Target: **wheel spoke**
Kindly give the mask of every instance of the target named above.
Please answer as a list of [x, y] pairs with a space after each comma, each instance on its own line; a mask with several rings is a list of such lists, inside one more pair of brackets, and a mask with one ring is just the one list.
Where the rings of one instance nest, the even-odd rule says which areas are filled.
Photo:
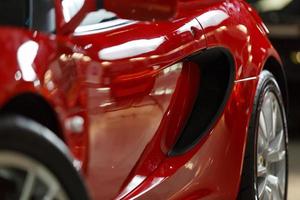
[[266, 195], [265, 190], [267, 183], [267, 179], [265, 178], [264, 177], [263, 182], [262, 180], [258, 186], [258, 195], [259, 199], [263, 199]]
[[267, 158], [268, 162], [272, 163], [282, 161], [285, 157], [286, 151], [284, 150], [280, 151], [276, 151], [270, 152], [267, 156]]
[[257, 177], [265, 177], [267, 174], [267, 168], [261, 165], [259, 165], [257, 169]]
[[278, 109], [278, 104], [275, 97], [273, 97], [272, 104], [272, 135], [271, 139], [274, 139], [276, 135], [277, 129], [277, 125], [278, 121], [277, 123]]
[[271, 187], [273, 200], [278, 200], [282, 199], [282, 195], [279, 185], [279, 181], [278, 177], [272, 175], [268, 175], [267, 180], [267, 186]]
[[265, 180], [263, 184], [259, 190], [259, 191], [258, 195], [259, 199], [264, 200], [272, 200], [272, 189], [267, 185], [267, 181]]
[[257, 161], [256, 165], [257, 167], [256, 176], [258, 192], [258, 200], [281, 200], [285, 197], [286, 171], [286, 147], [285, 143], [286, 131], [284, 124], [284, 117], [279, 103], [277, 98], [275, 94], [271, 92], [267, 92], [264, 97], [264, 98], [259, 116], [259, 125], [257, 134], [256, 149], [257, 147], [256, 155]]
[[[14, 184], [19, 186], [14, 190], [8, 191], [8, 195], [14, 194], [16, 192], [20, 193], [18, 200], [26, 200], [34, 198], [49, 200], [54, 200], [52, 199], [61, 200], [68, 200], [66, 193], [55, 176], [43, 165], [37, 161], [23, 154], [17, 152], [5, 151], [0, 151], [0, 171], [4, 169], [9, 173], [9, 180]], [[20, 188], [19, 187], [20, 182], [21, 183]]]
[[259, 125], [262, 132], [260, 133], [262, 133], [261, 136], [266, 142], [268, 137], [267, 130], [266, 122], [263, 112], [260, 112], [259, 121]]
[[279, 169], [276, 175], [279, 179], [279, 185], [281, 193], [284, 194], [285, 188], [286, 173], [286, 169], [285, 167], [286, 163], [285, 162], [281, 162], [279, 166], [278, 167]]
[[271, 129], [273, 129], [272, 108], [272, 103], [271, 99], [269, 95], [268, 95], [264, 98], [266, 98], [262, 108], [262, 113], [264, 117], [266, 127], [267, 139], [271, 139], [273, 130]]
[[259, 126], [257, 140], [257, 152], [259, 156], [261, 155], [268, 150], [269, 143], [267, 137], [264, 132], [262, 127], [264, 126], [262, 125], [263, 126]]
[[50, 188], [49, 189], [47, 193], [43, 199], [44, 200], [48, 200], [57, 199], [56, 197], [60, 196], [59, 195], [59, 189], [57, 188], [52, 188], [54, 187]]
[[273, 162], [277, 162], [283, 160], [285, 157], [286, 151], [284, 149], [284, 134], [283, 129], [270, 144], [269, 149], [269, 151], [267, 155], [267, 161], [273, 163]]
[[55, 197], [55, 199], [60, 200], [68, 200], [68, 198], [66, 198], [63, 194], [61, 190], [59, 190]]
[[29, 199], [30, 196], [33, 190], [35, 179], [35, 174], [33, 172], [29, 172], [26, 177], [25, 182], [23, 186], [22, 191], [20, 196], [20, 200], [25, 200]]
[[267, 185], [266, 184], [264, 191], [264, 196], [265, 194], [264, 199], [267, 200], [273, 200], [272, 197], [272, 189]]

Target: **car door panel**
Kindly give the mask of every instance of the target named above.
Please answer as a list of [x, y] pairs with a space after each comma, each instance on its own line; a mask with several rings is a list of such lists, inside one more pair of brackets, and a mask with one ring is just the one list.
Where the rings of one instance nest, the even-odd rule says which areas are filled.
[[[161, 142], [155, 138], [163, 138], [168, 124], [166, 120], [171, 103], [174, 98], [180, 99], [184, 97], [174, 97], [174, 91], [183, 84], [178, 81], [182, 76], [190, 76], [191, 71], [183, 74], [184, 68], [189, 66], [181, 62], [186, 56], [205, 48], [206, 42], [199, 24], [193, 17], [176, 19], [172, 22], [129, 22], [113, 28], [87, 31], [79, 34], [75, 33], [72, 39], [72, 43], [85, 50], [92, 61], [84, 68], [82, 73], [86, 90], [88, 121], [90, 127], [89, 132], [89, 150], [90, 154], [87, 170], [88, 182], [92, 189], [93, 195], [96, 199], [106, 199], [115, 197], [121, 191], [121, 196], [129, 192], [127, 185], [131, 183], [131, 179], [138, 171], [145, 175], [151, 173], [165, 156], [165, 151], [160, 150]], [[158, 152], [149, 159], [151, 167], [145, 168], [141, 167], [135, 168], [144, 157], [146, 151], [154, 151], [153, 148], [144, 149], [150, 145], [158, 146]], [[192, 87], [193, 81], [190, 77], [184, 88], [190, 87], [196, 90], [197, 84]], [[184, 108], [185, 112], [179, 115], [182, 120], [188, 113], [189, 108]], [[143, 179], [134, 184], [135, 188]], [[199, 79], [195, 74], [195, 80]], [[193, 101], [192, 95], [189, 101]]]

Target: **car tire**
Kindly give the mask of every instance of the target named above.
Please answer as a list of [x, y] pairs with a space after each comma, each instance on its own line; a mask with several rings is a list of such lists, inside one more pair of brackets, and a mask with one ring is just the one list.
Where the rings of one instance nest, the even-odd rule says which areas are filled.
[[280, 89], [273, 75], [269, 71], [263, 70], [260, 75], [254, 102], [253, 109], [248, 129], [248, 133], [246, 146], [243, 165], [243, 169], [241, 178], [240, 189], [238, 196], [238, 200], [251, 200], [270, 199], [287, 200], [288, 169], [287, 140], [288, 135], [285, 109], [281, 94]]
[[72, 158], [68, 152], [67, 148], [64, 144], [53, 132], [41, 125], [29, 119], [19, 116], [2, 116], [0, 120], [0, 199], [55, 199], [84, 200], [89, 199], [83, 182], [79, 173], [74, 167], [72, 163]]

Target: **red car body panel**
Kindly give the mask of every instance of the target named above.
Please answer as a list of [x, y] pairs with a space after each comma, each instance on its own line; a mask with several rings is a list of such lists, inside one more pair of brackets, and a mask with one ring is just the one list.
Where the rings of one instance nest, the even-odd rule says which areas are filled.
[[[61, 136], [79, 162], [89, 190], [93, 199], [131, 198], [154, 199], [235, 199], [238, 192], [248, 126], [259, 74], [268, 58], [273, 57], [280, 63], [279, 57], [267, 38], [263, 23], [255, 17], [250, 7], [245, 3], [238, 0], [229, 0], [210, 4], [205, 6], [201, 3], [179, 4], [179, 11], [177, 17], [168, 22], [142, 22], [132, 21], [113, 28], [78, 32], [70, 35], [48, 35], [32, 31], [13, 28], [0, 28], [0, 44], [2, 51], [0, 58], [0, 105], [3, 106], [12, 99], [25, 93], [36, 94], [44, 98], [57, 114], [62, 131]], [[225, 108], [211, 130], [189, 151], [177, 156], [167, 156], [176, 141], [193, 107], [201, 78], [198, 67], [195, 63], [184, 61], [187, 56], [215, 47], [225, 48], [232, 55], [235, 68], [235, 81]], [[73, 133], [66, 125], [71, 116], [81, 116], [85, 119], [84, 130], [80, 133]]]

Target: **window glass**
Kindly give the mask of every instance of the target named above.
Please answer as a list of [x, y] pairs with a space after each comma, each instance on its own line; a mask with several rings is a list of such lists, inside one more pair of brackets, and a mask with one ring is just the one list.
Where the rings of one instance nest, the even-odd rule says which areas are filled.
[[31, 0], [31, 21], [30, 28], [32, 29], [41, 31], [46, 32], [54, 32], [55, 30], [55, 11], [54, 0]]
[[0, 24], [3, 25], [19, 26], [24, 27], [28, 27], [30, 22], [29, 21], [29, 17], [30, 15], [29, 10], [30, 4], [29, 0], [0, 0]]
[[0, 0], [0, 25], [11, 26], [23, 27], [46, 32], [51, 32], [55, 31], [55, 17], [54, 0]]

